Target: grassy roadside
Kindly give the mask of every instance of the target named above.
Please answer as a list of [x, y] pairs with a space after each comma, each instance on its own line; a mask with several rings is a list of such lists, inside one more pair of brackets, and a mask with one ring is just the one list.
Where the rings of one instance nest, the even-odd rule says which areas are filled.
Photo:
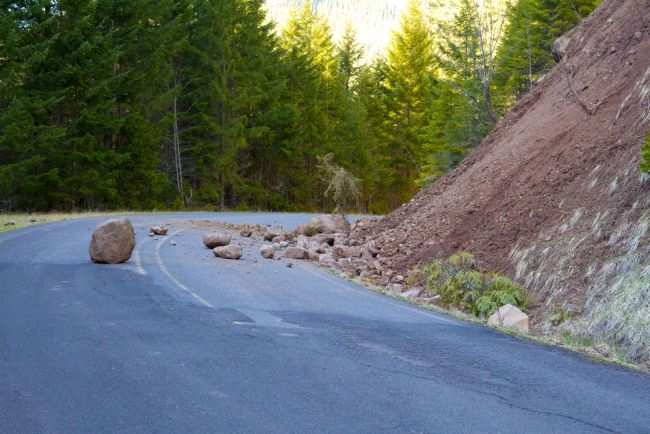
[[126, 210], [124, 211], [98, 212], [93, 211], [81, 212], [61, 212], [39, 213], [0, 213], [0, 233], [6, 232], [17, 229], [29, 226], [46, 223], [68, 220], [97, 217], [109, 217], [127, 214], [148, 214], [148, 212], [135, 212]]
[[[427, 310], [434, 312], [465, 322], [492, 329], [514, 337], [538, 344], [559, 348], [573, 352], [596, 363], [612, 364], [648, 374], [650, 370], [650, 366], [635, 364], [618, 356], [614, 350], [610, 356], [605, 356], [598, 351], [597, 347], [573, 336], [564, 336], [560, 337], [537, 333], [533, 330], [531, 334], [520, 333], [503, 327], [490, 328], [485, 320], [455, 309], [445, 309], [436, 305], [421, 302], [417, 300], [401, 297], [388, 293], [368, 280], [352, 277], [347, 274], [344, 278], [350, 282], [364, 287], [381, 295], [414, 305]], [[336, 276], [343, 277], [341, 273], [328, 267], [318, 266], [322, 269]]]

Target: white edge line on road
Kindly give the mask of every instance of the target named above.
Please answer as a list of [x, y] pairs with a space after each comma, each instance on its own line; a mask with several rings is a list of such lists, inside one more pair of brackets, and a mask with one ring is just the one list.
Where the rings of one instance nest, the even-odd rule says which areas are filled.
[[142, 265], [140, 253], [140, 248], [143, 244], [147, 242], [149, 238], [147, 236], [142, 242], [138, 244], [135, 251], [134, 260], [136, 267], [136, 272], [141, 275], [146, 276], [148, 273], [144, 269]]
[[[166, 237], [157, 244], [155, 251], [155, 259], [160, 269], [167, 278], [175, 285], [182, 290], [188, 294], [201, 304], [206, 307], [213, 308], [214, 306], [199, 295], [194, 292], [189, 288], [180, 282], [175, 278], [170, 273], [165, 266], [160, 256], [160, 249], [161, 247], [169, 237]], [[180, 230], [170, 235], [174, 236], [184, 231]]]
[[308, 271], [308, 272], [340, 287], [349, 291], [354, 291], [366, 297], [379, 299], [387, 303], [391, 303], [400, 308], [438, 321], [452, 324], [463, 327], [466, 326], [460, 322], [442, 317], [435, 314], [423, 311], [422, 310], [410, 307], [404, 304], [398, 300], [370, 292], [365, 292], [369, 290], [360, 286], [358, 290], [351, 288], [353, 283], [346, 285], [339, 281], [335, 278], [326, 274], [323, 272], [319, 272], [311, 269], [309, 265], [300, 267], [304, 270]]

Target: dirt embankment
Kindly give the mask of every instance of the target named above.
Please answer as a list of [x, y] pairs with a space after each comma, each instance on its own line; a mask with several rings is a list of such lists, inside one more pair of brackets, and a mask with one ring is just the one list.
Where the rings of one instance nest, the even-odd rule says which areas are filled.
[[[558, 330], [546, 318], [558, 311], [568, 319], [559, 326], [607, 342], [617, 342], [631, 358], [650, 359], [650, 253], [648, 229], [650, 225], [650, 180], [639, 172], [640, 146], [648, 131], [650, 118], [650, 2], [643, 0], [607, 0], [573, 32], [561, 65], [556, 66], [528, 96], [516, 105], [462, 165], [379, 222], [358, 228], [352, 236], [362, 244], [374, 240], [387, 267], [400, 275], [415, 265], [458, 251], [473, 252], [484, 269], [505, 274], [524, 284], [535, 303], [531, 312], [538, 331]], [[623, 297], [627, 300], [619, 308], [629, 310], [625, 318], [612, 310]], [[384, 274], [382, 284], [391, 280]], [[630, 286], [640, 289], [631, 294]]]

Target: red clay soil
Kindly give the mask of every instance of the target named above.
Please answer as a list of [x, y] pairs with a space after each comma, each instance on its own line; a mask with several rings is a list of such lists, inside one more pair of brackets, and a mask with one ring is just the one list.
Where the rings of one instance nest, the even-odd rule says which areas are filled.
[[[613, 246], [614, 232], [628, 222], [636, 222], [647, 214], [650, 182], [644, 182], [639, 171], [640, 147], [649, 128], [650, 108], [650, 2], [646, 0], [607, 0], [574, 30], [563, 60], [564, 67], [557, 65], [531, 93], [514, 107], [460, 167], [415, 196], [412, 200], [376, 223], [356, 229], [351, 238], [362, 244], [372, 241], [382, 247], [379, 258], [396, 273], [404, 274], [413, 266], [458, 251], [474, 252], [482, 269], [516, 277], [540, 303], [552, 292], [541, 289], [550, 282], [527, 271], [542, 267], [548, 276], [554, 276], [550, 284], [568, 289], [564, 293], [579, 304], [590, 285], [589, 267], [600, 267], [607, 258], [620, 253]], [[535, 258], [526, 259], [526, 248], [534, 252]], [[388, 283], [390, 273], [384, 273], [380, 283]], [[649, 239], [645, 235], [639, 242], [647, 247]]]

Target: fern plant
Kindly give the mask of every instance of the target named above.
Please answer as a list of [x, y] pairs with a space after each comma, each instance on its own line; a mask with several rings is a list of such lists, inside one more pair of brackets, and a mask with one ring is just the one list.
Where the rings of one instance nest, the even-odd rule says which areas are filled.
[[484, 273], [478, 270], [474, 256], [466, 252], [459, 252], [452, 255], [446, 260], [437, 259], [431, 263], [416, 269], [413, 275], [425, 281], [425, 290], [432, 295], [439, 295], [441, 299], [441, 304], [446, 307], [454, 307], [481, 317], [487, 317], [491, 315], [502, 305], [511, 304], [523, 309], [527, 303], [525, 293], [522, 287], [506, 277], [492, 273]]
[[477, 316], [486, 317], [492, 314], [501, 306], [507, 304], [511, 304], [523, 308], [527, 305], [527, 301], [522, 287], [506, 277], [495, 274], [488, 274], [487, 287], [483, 294], [476, 300], [473, 313]]

